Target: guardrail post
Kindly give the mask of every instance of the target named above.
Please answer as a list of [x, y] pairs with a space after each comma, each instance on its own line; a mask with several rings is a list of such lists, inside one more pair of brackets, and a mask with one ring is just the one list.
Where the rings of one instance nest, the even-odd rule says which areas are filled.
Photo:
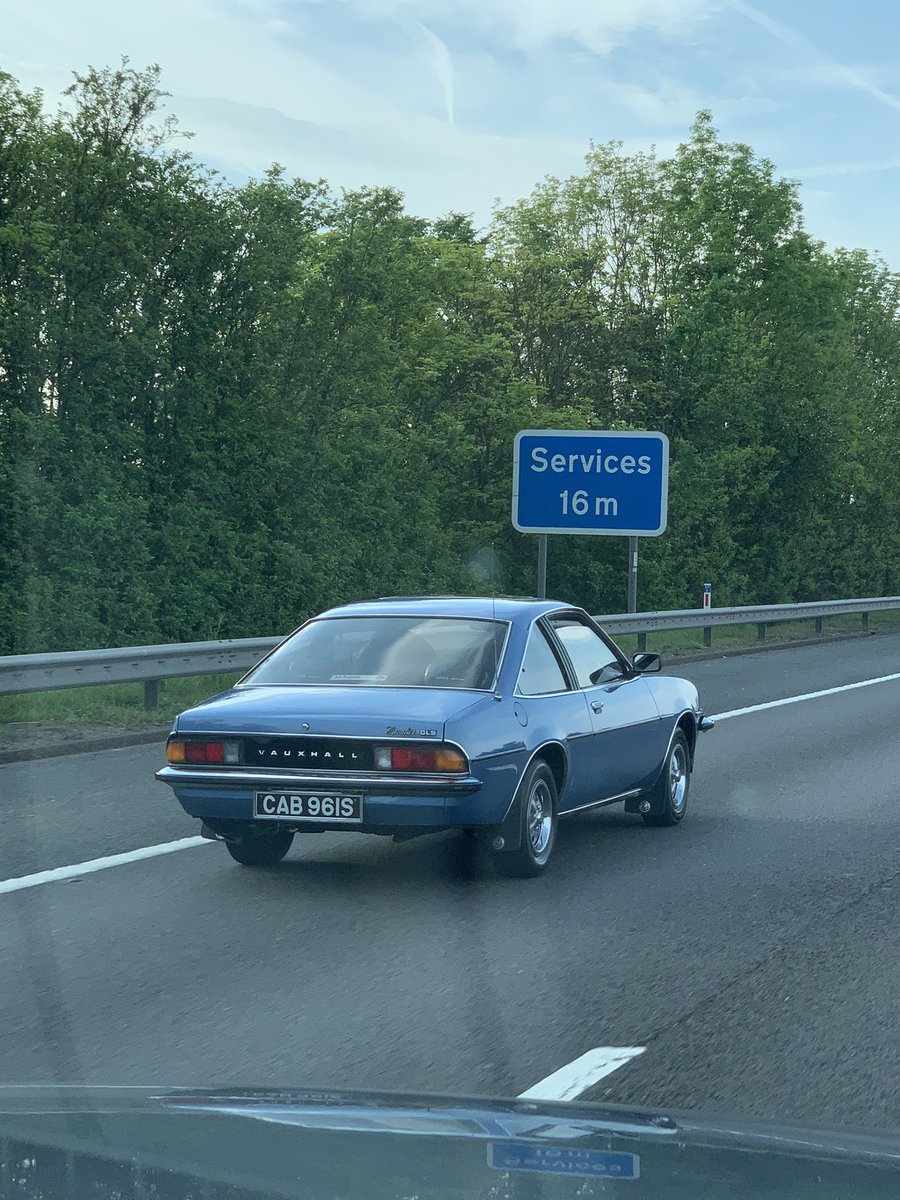
[[712, 627], [708, 626], [703, 628], [703, 643], [706, 648], [711, 647], [712, 643]]
[[637, 636], [637, 646], [638, 652], [645, 652], [647, 644], [647, 636], [646, 632], [639, 632]]
[[815, 632], [817, 635], [822, 633], [823, 629], [823, 618], [818, 616], [815, 620]]
[[862, 624], [863, 628], [867, 629], [869, 625], [869, 615], [868, 611], [862, 612]]
[[159, 706], [159, 687], [160, 681], [157, 679], [149, 679], [144, 681], [144, 707], [145, 711], [153, 711]]
[[766, 637], [766, 630], [767, 626], [766, 623], [757, 623], [757, 641], [764, 641]]

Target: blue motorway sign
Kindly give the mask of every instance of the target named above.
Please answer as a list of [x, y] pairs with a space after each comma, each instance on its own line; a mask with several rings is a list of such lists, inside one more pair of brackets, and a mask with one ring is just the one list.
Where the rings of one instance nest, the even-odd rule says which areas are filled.
[[581, 534], [628, 536], [659, 536], [667, 526], [669, 438], [658, 432], [633, 432], [525, 430], [515, 435], [514, 452], [512, 522], [517, 531], [528, 533]]

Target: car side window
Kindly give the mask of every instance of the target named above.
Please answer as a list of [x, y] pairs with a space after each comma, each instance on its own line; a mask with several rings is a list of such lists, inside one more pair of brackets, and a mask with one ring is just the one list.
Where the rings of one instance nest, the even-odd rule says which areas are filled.
[[568, 686], [562, 670], [554, 652], [541, 629], [536, 626], [531, 631], [518, 681], [518, 692], [525, 696], [536, 696], [564, 691]]
[[[624, 674], [621, 662], [594, 630], [575, 617], [566, 617], [551, 618], [551, 624], [568, 654], [574, 668], [579, 687], [584, 688], [594, 686], [595, 681], [602, 682], [606, 679], [620, 678]], [[597, 674], [601, 670], [604, 674], [598, 681]]]

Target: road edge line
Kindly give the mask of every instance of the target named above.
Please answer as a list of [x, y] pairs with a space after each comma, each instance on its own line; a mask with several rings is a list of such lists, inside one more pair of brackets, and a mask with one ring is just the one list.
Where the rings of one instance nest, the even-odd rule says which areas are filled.
[[118, 866], [153, 858], [183, 850], [211, 844], [206, 838], [196, 836], [153, 846], [141, 848], [80, 863], [54, 868], [31, 874], [0, 881], [0, 895], [27, 889], [49, 883], [72, 879]]
[[868, 679], [817, 691], [783, 698], [720, 713], [710, 716], [713, 721], [718, 722], [736, 717], [785, 706], [792, 704], [825, 697], [882, 683], [900, 680], [900, 671], [887, 675]]

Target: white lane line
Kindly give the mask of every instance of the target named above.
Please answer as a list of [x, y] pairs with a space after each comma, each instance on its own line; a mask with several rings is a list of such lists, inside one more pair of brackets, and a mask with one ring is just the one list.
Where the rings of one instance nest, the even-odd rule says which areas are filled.
[[60, 867], [20, 877], [0, 881], [0, 894], [14, 892], [52, 882], [74, 878], [118, 866], [132, 863], [212, 843], [204, 838], [197, 836], [108, 856], [80, 863]]
[[717, 722], [740, 716], [849, 691], [891, 681], [900, 680], [900, 672], [809, 693], [797, 695], [729, 711], [712, 716], [711, 719]]
[[570, 1100], [577, 1097], [600, 1080], [613, 1072], [635, 1057], [643, 1053], [646, 1047], [599, 1047], [591, 1050], [534, 1085], [520, 1095], [519, 1099], [556, 1100]]

